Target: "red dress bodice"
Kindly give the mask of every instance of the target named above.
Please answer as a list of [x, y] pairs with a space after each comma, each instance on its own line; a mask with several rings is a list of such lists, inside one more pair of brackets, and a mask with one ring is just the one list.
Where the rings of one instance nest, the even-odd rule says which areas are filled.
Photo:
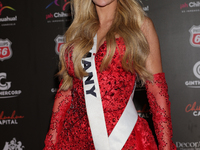
[[[119, 49], [116, 48], [116, 50], [111, 62], [108, 68], [101, 72], [99, 71], [101, 63], [107, 51], [106, 42], [102, 44], [96, 54], [95, 58], [95, 62], [100, 89], [103, 107], [108, 136], [111, 132], [118, 121], [125, 108], [131, 94], [133, 90], [136, 78], [136, 75], [126, 71], [122, 68], [121, 59], [125, 50], [125, 45], [122, 38], [117, 38], [116, 43]], [[69, 57], [65, 57], [71, 59], [65, 61], [68, 67], [68, 71], [69, 75], [73, 77], [73, 86], [71, 90], [72, 98], [70, 107], [65, 114], [63, 123], [60, 132], [57, 136], [57, 149], [86, 150], [95, 150], [94, 146], [89, 125], [86, 110], [82, 80], [75, 77], [72, 59], [72, 55]], [[137, 122], [132, 132], [122, 150], [156, 150], [157, 148], [154, 138], [151, 132], [145, 119], [139, 117]]]

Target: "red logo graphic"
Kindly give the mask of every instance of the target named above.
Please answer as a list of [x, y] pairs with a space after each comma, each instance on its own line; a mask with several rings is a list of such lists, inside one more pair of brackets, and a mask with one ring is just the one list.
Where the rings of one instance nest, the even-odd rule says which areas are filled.
[[12, 116], [6, 116], [5, 117], [4, 112], [3, 110], [0, 114], [0, 120], [13, 119], [22, 119], [25, 117], [23, 116], [18, 116], [16, 115], [16, 111], [14, 110], [11, 115]]
[[3, 60], [11, 58], [12, 54], [12, 50], [11, 47], [12, 41], [11, 43], [8, 39], [2, 40], [4, 39], [0, 39], [0, 60], [3, 61]]
[[145, 105], [143, 106], [142, 110], [137, 110], [139, 116], [143, 118], [149, 118], [150, 112], [149, 108], [148, 108], [147, 104], [143, 104]]
[[[55, 0], [52, 2], [48, 5], [47, 5], [45, 9], [48, 9], [51, 5], [55, 4], [53, 5], [60, 6], [58, 3], [58, 0]], [[62, 7], [63, 11], [65, 11], [66, 7], [70, 2], [67, 2], [67, 0], [64, 0], [64, 5]]]
[[185, 3], [180, 5], [180, 9], [187, 8], [188, 8], [188, 5], [185, 1]]
[[0, 16], [2, 12], [4, 9], [9, 9], [15, 11], [15, 9], [9, 6], [3, 6], [1, 2], [0, 3]]
[[148, 107], [147, 108], [147, 104], [145, 104], [142, 109], [143, 110], [137, 110], [138, 113], [150, 113], [150, 111]]
[[67, 2], [67, 0], [64, 0], [65, 4], [63, 6], [63, 10], [64, 12], [66, 10], [66, 6], [71, 2]]
[[194, 26], [196, 25], [192, 26], [192, 28], [188, 31], [191, 33], [190, 38], [190, 44], [195, 47], [200, 47], [200, 26]]
[[193, 112], [193, 116], [200, 116], [200, 104], [198, 107], [196, 103], [198, 102], [196, 102], [192, 103], [194, 104], [188, 104], [185, 109], [185, 112], [190, 113], [188, 112]]
[[64, 37], [60, 35], [58, 35], [54, 40], [56, 44], [55, 49], [56, 54], [58, 54], [58, 56], [61, 49], [64, 44]]
[[14, 110], [10, 116], [6, 116], [5, 117], [4, 112], [3, 110], [0, 114], [0, 125], [17, 125], [18, 124], [17, 120], [19, 119], [23, 119], [24, 117], [25, 116], [20, 116], [16, 115], [16, 111]]

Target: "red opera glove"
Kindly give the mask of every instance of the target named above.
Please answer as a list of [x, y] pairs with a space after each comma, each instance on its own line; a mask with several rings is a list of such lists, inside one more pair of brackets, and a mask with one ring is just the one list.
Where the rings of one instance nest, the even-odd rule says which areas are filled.
[[[47, 133], [45, 141], [45, 148], [42, 150], [57, 150], [56, 146], [57, 140], [57, 136], [61, 133], [62, 127], [66, 113], [66, 112], [69, 108], [71, 103], [72, 98], [71, 94], [71, 90], [63, 91], [62, 89], [61, 91], [57, 91], [57, 93], [55, 97], [54, 106], [53, 105], [52, 115], [51, 119], [49, 132]], [[59, 87], [59, 89], [62, 84], [62, 80], [59, 86]]]
[[154, 79], [153, 82], [147, 81], [146, 84], [147, 95], [150, 107], [150, 113], [151, 111], [153, 117], [152, 118], [154, 125], [155, 131], [157, 138], [159, 146], [159, 150], [176, 150], [176, 147], [172, 140], [172, 134], [173, 136], [172, 130], [172, 126], [170, 108], [170, 103], [169, 99], [168, 90], [167, 84], [165, 78], [165, 74], [163, 73], [153, 74]]

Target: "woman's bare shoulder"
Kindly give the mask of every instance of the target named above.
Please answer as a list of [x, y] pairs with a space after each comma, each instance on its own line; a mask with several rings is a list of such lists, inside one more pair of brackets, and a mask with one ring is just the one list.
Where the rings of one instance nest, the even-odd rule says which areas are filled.
[[145, 33], [145, 36], [149, 34], [151, 32], [155, 32], [155, 28], [153, 23], [151, 19], [149, 17], [145, 17], [143, 20], [141, 27], [141, 31], [142, 31], [144, 35]]
[[153, 74], [157, 73], [162, 72], [161, 56], [160, 52], [160, 48], [159, 41], [156, 30], [155, 29], [154, 25], [151, 19], [147, 17], [146, 17], [143, 22], [142, 27], [141, 25], [141, 30], [143, 33], [149, 45], [150, 54], [149, 55], [146, 61], [146, 67], [149, 72]]

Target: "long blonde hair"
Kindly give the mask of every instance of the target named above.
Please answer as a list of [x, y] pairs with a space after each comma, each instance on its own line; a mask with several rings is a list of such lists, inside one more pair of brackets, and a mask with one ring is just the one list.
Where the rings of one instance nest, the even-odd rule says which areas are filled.
[[[123, 56], [122, 61], [122, 65], [125, 71], [129, 71], [133, 73], [136, 72], [143, 83], [148, 79], [151, 79], [151, 74], [147, 71], [145, 67], [146, 63], [146, 59], [149, 53], [149, 48], [148, 43], [140, 28], [145, 18], [145, 14], [143, 10], [136, 0], [118, 0], [118, 4], [116, 10], [115, 18], [109, 30], [106, 35], [107, 47], [107, 52], [103, 60], [101, 65], [100, 70], [106, 69], [111, 61], [116, 49], [116, 44], [115, 39], [116, 33], [122, 37], [124, 41], [126, 46], [126, 50]], [[73, 23], [71, 25], [68, 29], [65, 34], [66, 42], [62, 49], [60, 53], [60, 64], [61, 68], [58, 74], [63, 78], [63, 83], [60, 89], [66, 90], [72, 86], [72, 77], [68, 75], [66, 65], [65, 56], [73, 46], [72, 60], [73, 59], [75, 75], [80, 79], [87, 74], [81, 65], [81, 60], [89, 51], [93, 45], [93, 38], [97, 32], [99, 28], [99, 22], [97, 13], [95, 7], [94, 3], [90, 0], [71, 0], [72, 13], [74, 17]]]

